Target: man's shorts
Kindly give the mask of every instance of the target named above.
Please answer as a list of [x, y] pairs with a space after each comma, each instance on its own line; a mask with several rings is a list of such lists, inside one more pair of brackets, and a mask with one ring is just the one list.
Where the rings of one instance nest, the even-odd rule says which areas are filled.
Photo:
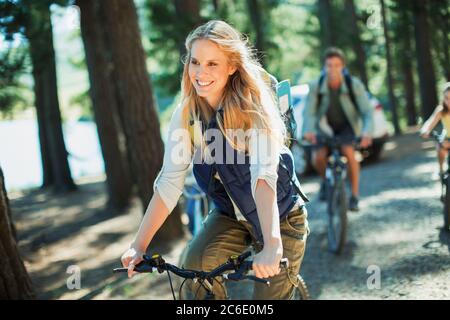
[[[335, 130], [334, 132], [334, 136], [338, 138], [339, 138], [339, 140], [343, 142], [342, 145], [344, 146], [353, 145], [353, 144], [355, 140], [356, 136], [351, 126], [347, 126], [339, 130]], [[317, 150], [327, 146], [322, 142], [320, 142], [320, 137], [323, 135], [319, 133], [318, 136], [318, 142], [313, 148], [313, 150]]]

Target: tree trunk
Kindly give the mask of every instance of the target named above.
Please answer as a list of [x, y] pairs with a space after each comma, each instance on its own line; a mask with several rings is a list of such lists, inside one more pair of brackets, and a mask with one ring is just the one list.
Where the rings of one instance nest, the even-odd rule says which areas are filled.
[[397, 36], [399, 37], [398, 41], [401, 48], [400, 52], [401, 56], [399, 57], [403, 76], [403, 85], [405, 94], [406, 108], [405, 107], [407, 122], [408, 126], [413, 126], [417, 124], [417, 113], [415, 101], [415, 92], [413, 70], [413, 59], [411, 37], [412, 39], [411, 25], [411, 21], [409, 13], [407, 10], [401, 10], [400, 15], [400, 20], [401, 28], [398, 30], [402, 33]]
[[387, 65], [387, 70], [386, 70], [388, 85], [389, 98], [392, 115], [393, 124], [394, 126], [395, 134], [401, 134], [401, 130], [399, 124], [397, 109], [396, 99], [394, 95], [394, 85], [392, 73], [393, 68], [391, 52], [390, 35], [389, 36], [388, 24], [386, 15], [386, 11], [385, 4], [384, 0], [380, 0], [382, 17], [383, 26], [385, 41], [385, 45]]
[[219, 0], [212, 0], [213, 8], [214, 8], [214, 12], [217, 13], [219, 12]]
[[[177, 23], [177, 28], [184, 31], [178, 42], [180, 57], [183, 57], [186, 53], [185, 43], [185, 39], [191, 30], [198, 26], [201, 22], [200, 11], [200, 5], [199, 0], [174, 0], [175, 11], [178, 22]], [[180, 62], [178, 65], [178, 74], [181, 74], [183, 70], [183, 66]]]
[[30, 278], [26, 270], [19, 253], [16, 241], [13, 234], [11, 227], [13, 224], [10, 217], [10, 210], [7, 195], [5, 189], [3, 173], [0, 166], [0, 299], [34, 299], [34, 294]]
[[[38, 101], [38, 99], [42, 98], [42, 95], [35, 94], [35, 98], [36, 112], [38, 128], [40, 151], [41, 155], [43, 178], [42, 188], [51, 187], [54, 183], [54, 173], [52, 167], [52, 161], [50, 156], [51, 152], [50, 151], [49, 142], [47, 137], [48, 133], [48, 129], [46, 125], [43, 107], [45, 102], [41, 100]], [[40, 83], [35, 81], [34, 90], [36, 92], [41, 92]]]
[[13, 222], [12, 213], [10, 207], [9, 200], [7, 196], [6, 185], [4, 176], [1, 167], [0, 168], [0, 198], [4, 195], [2, 200], [0, 200], [0, 204], [4, 200], [4, 204], [3, 206], [9, 219], [12, 235], [15, 240], [17, 240], [17, 233]]
[[406, 114], [407, 122], [408, 126], [413, 126], [417, 124], [417, 113], [416, 109], [415, 98], [414, 79], [412, 69], [412, 62], [408, 59], [404, 59], [402, 64], [402, 68], [404, 79], [404, 85], [406, 104]]
[[258, 0], [247, 0], [247, 6], [250, 17], [251, 22], [255, 31], [256, 36], [255, 41], [255, 47], [258, 52], [258, 56], [260, 63], [264, 66], [266, 66], [266, 61], [265, 57], [267, 48], [266, 47], [266, 42], [265, 38], [264, 25], [262, 17], [262, 9]]
[[369, 88], [368, 84], [368, 80], [365, 61], [366, 61], [366, 56], [361, 39], [360, 34], [358, 23], [358, 18], [354, 2], [353, 0], [345, 0], [345, 8], [349, 15], [350, 28], [349, 31], [351, 35], [353, 49], [355, 53], [356, 57], [356, 64], [359, 71], [359, 75], [361, 79], [361, 81], [365, 84], [366, 88]]
[[[162, 165], [164, 144], [161, 138], [159, 122], [154, 103], [152, 89], [146, 66], [146, 59], [142, 45], [135, 7], [132, 0], [111, 0], [106, 2], [100, 1], [101, 22], [107, 31], [107, 40], [113, 64], [113, 76], [119, 100], [118, 108], [121, 121], [125, 132], [129, 161], [133, 177], [138, 187], [138, 194], [145, 209], [153, 194], [153, 183]], [[180, 210], [176, 207], [159, 233], [159, 240], [164, 238], [171, 239], [176, 238], [182, 234], [182, 227], [180, 217]]]
[[111, 62], [108, 56], [108, 52], [104, 42], [103, 29], [98, 20], [99, 2], [90, 0], [78, 0], [77, 4], [80, 8], [81, 32], [85, 50], [86, 61], [91, 85], [90, 90], [90, 94], [93, 104], [93, 110], [96, 121], [99, 138], [105, 166], [110, 204], [115, 208], [120, 210], [128, 205], [132, 192], [133, 184], [127, 157], [126, 150], [125, 138], [118, 114], [118, 110], [117, 95], [112, 76]]
[[333, 30], [333, 23], [331, 13], [332, 8], [331, 7], [331, 0], [318, 0], [318, 7], [320, 27], [321, 39], [321, 48], [322, 52], [327, 48], [335, 45], [335, 36]]
[[413, 13], [417, 60], [418, 65], [421, 103], [422, 107], [421, 109], [423, 118], [426, 119], [430, 116], [438, 103], [436, 89], [436, 82], [432, 58], [431, 55], [430, 36], [427, 7], [428, 0], [414, 0]]
[[[440, 57], [440, 60], [446, 81], [450, 81], [450, 55], [449, 36], [449, 32], [450, 26], [449, 22], [450, 16], [449, 9], [450, 11], [450, 1], [448, 0], [444, 2], [444, 4], [441, 14], [437, 16], [439, 28], [438, 32], [441, 34], [442, 44], [442, 53], [437, 55]], [[441, 7], [443, 4], [440, 3]], [[446, 2], [446, 7], [445, 5]]]
[[[34, 87], [37, 116], [40, 131], [39, 136], [43, 138], [41, 147], [44, 175], [44, 185], [51, 185], [55, 191], [68, 191], [76, 189], [76, 187], [71, 176], [63, 134], [57, 89], [55, 57], [53, 43], [52, 28], [49, 7], [43, 3], [39, 4], [29, 3], [29, 9], [31, 14], [29, 23], [26, 29], [26, 33], [29, 43], [29, 48], [33, 69]], [[49, 169], [51, 173], [47, 172]]]
[[448, 34], [450, 26], [448, 22], [449, 17], [448, 13], [446, 18], [442, 18], [443, 20], [443, 24], [445, 24], [446, 28], [439, 31], [442, 33], [443, 43], [443, 49], [441, 62], [444, 73], [444, 78], [445, 76], [446, 81], [450, 81], [450, 48], [448, 38]]

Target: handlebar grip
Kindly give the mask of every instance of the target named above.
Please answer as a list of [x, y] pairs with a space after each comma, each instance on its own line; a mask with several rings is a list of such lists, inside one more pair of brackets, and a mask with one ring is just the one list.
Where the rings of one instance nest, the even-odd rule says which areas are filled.
[[[157, 270], [155, 267], [149, 265], [142, 262], [140, 263], [134, 267], [133, 271], [141, 273], [151, 273]], [[112, 270], [115, 273], [121, 273], [128, 272], [128, 268], [116, 268]]]
[[224, 279], [230, 280], [232, 281], [236, 281], [248, 279], [253, 281], [265, 284], [268, 286], [270, 286], [270, 281], [266, 280], [268, 279], [259, 278], [255, 276], [251, 275], [244, 275], [237, 273], [232, 273], [228, 274], [225, 274], [223, 275]]
[[[280, 261], [280, 268], [288, 268], [289, 264], [289, 262], [287, 258], [282, 258]], [[253, 268], [253, 261], [248, 261], [246, 262], [247, 264], [246, 269], [248, 270], [252, 270]]]
[[253, 281], [265, 284], [266, 286], [270, 286], [270, 281], [266, 280], [268, 279], [260, 278], [255, 277], [257, 276], [250, 275], [248, 275], [244, 277], [246, 279], [253, 280]]

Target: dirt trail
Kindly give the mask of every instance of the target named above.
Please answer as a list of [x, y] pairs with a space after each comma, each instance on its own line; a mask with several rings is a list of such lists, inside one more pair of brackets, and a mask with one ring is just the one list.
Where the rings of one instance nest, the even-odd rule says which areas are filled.
[[[311, 232], [302, 269], [302, 273], [314, 299], [350, 299], [409, 298], [450, 299], [450, 237], [438, 229], [442, 225], [441, 204], [438, 199], [439, 183], [430, 179], [436, 168], [433, 143], [420, 140], [413, 131], [393, 140], [386, 145], [386, 151], [381, 161], [364, 167], [362, 175], [362, 191], [361, 212], [350, 214], [348, 243], [342, 255], [338, 257], [326, 252], [326, 238], [325, 205], [315, 199], [319, 185], [317, 177], [309, 177], [301, 180], [304, 187], [313, 200], [308, 207]], [[172, 299], [166, 275], [140, 275], [130, 280], [123, 276], [113, 275], [111, 269], [119, 265], [119, 258], [131, 240], [140, 222], [142, 209], [138, 201], [134, 201], [126, 213], [118, 216], [105, 208], [106, 200], [104, 178], [78, 180], [79, 191], [57, 198], [39, 190], [9, 194], [18, 233], [20, 250], [41, 299]], [[158, 249], [169, 262], [176, 263], [188, 237]], [[67, 267], [77, 265], [81, 271], [81, 290], [68, 290], [66, 283], [68, 278]], [[372, 290], [367, 289], [367, 269], [372, 264], [381, 269], [381, 288]], [[235, 299], [250, 295], [250, 285], [231, 288]]]

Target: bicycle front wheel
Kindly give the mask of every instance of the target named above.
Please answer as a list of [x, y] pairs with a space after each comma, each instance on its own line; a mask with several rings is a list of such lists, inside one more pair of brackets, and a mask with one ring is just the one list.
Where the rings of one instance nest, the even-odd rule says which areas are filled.
[[339, 181], [333, 186], [329, 186], [328, 199], [328, 250], [336, 254], [340, 254], [344, 246], [346, 240], [347, 228], [347, 202], [344, 181]]
[[310, 298], [309, 290], [308, 289], [306, 283], [300, 274], [298, 275], [297, 276], [298, 282], [298, 286], [295, 290], [294, 296], [294, 300], [309, 300]]

